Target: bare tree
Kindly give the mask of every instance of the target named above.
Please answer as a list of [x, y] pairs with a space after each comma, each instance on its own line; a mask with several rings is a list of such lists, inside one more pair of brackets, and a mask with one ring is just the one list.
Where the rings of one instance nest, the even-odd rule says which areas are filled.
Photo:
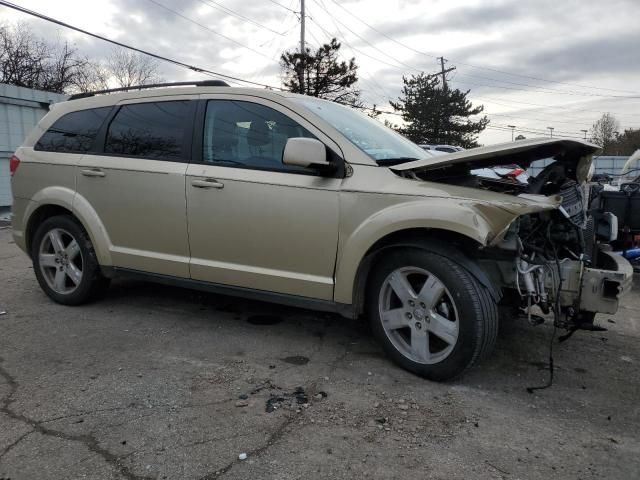
[[78, 74], [75, 79], [74, 86], [78, 92], [87, 92], [108, 89], [110, 74], [106, 67], [101, 62], [88, 62], [85, 68], [78, 72]]
[[605, 113], [592, 127], [590, 133], [592, 142], [602, 147], [603, 151], [603, 154], [610, 154], [612, 146], [615, 144], [617, 135], [620, 129], [620, 125], [617, 119], [609, 113]]
[[158, 71], [158, 63], [155, 59], [141, 54], [120, 49], [115, 49], [107, 59], [105, 67], [109, 77], [111, 77], [119, 87], [127, 87], [161, 82], [162, 79]]
[[0, 82], [31, 88], [35, 88], [59, 93], [74, 90], [76, 79], [86, 67], [88, 63], [87, 59], [79, 56], [76, 49], [67, 42], [48, 43], [34, 36], [25, 24], [19, 24], [12, 26], [1, 24], [0, 29]]

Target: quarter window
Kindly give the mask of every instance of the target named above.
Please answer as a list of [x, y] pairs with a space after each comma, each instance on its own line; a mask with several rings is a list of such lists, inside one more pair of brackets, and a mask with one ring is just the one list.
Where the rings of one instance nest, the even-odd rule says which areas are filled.
[[57, 120], [42, 136], [35, 145], [35, 150], [56, 152], [79, 153], [84, 153], [90, 150], [100, 127], [112, 108], [110, 107], [101, 107], [103, 108], [90, 109], [72, 112], [68, 113]]
[[205, 121], [203, 145], [203, 159], [204, 163], [236, 165], [266, 170], [309, 171], [303, 168], [285, 165], [282, 161], [284, 148], [289, 138], [300, 137], [315, 138], [311, 133], [292, 119], [273, 109], [259, 104], [243, 101], [219, 100], [210, 100], [207, 105]]
[[186, 127], [191, 120], [189, 116], [189, 100], [177, 101], [155, 102], [126, 105], [122, 106], [111, 122], [108, 129], [105, 144], [105, 153], [174, 161], [183, 159], [183, 146]]

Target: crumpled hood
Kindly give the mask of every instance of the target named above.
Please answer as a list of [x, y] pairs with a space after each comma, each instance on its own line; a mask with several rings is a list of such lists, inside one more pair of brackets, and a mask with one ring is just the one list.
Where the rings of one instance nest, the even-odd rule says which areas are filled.
[[562, 157], [570, 159], [576, 163], [583, 157], [594, 154], [600, 150], [599, 146], [579, 140], [539, 138], [518, 141], [471, 149], [454, 153], [439, 155], [424, 159], [397, 165], [390, 167], [393, 171], [400, 172], [412, 170], [416, 172], [446, 167], [455, 165], [472, 169], [493, 166], [516, 164], [527, 169], [532, 162], [547, 158]]

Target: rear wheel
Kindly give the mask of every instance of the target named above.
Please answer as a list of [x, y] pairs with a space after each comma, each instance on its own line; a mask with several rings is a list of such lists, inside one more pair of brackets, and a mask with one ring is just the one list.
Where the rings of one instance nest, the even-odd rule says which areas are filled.
[[31, 253], [35, 274], [41, 287], [48, 296], [58, 303], [69, 305], [77, 305], [93, 299], [96, 295], [105, 289], [109, 282], [101, 273], [93, 246], [87, 234], [79, 223], [71, 217], [66, 215], [62, 215], [49, 218], [42, 223], [36, 231], [32, 242]]
[[369, 283], [368, 310], [373, 331], [391, 358], [402, 367], [426, 378], [434, 380], [447, 380], [459, 375], [492, 350], [497, 336], [498, 316], [497, 306], [485, 287], [481, 284], [463, 267], [443, 256], [419, 249], [398, 249], [390, 252], [375, 268]]

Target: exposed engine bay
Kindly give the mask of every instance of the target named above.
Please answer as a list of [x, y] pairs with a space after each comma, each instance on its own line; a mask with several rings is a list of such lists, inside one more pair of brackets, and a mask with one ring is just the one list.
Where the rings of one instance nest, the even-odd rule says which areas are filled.
[[[595, 312], [616, 313], [619, 296], [630, 287], [628, 265], [611, 253], [607, 243], [615, 239], [617, 234], [616, 216], [605, 212], [588, 209], [589, 202], [586, 181], [592, 156], [564, 150], [466, 159], [461, 155], [459, 161], [402, 171], [397, 173], [418, 180], [442, 183], [524, 197], [535, 195], [552, 197], [558, 201], [557, 207], [519, 216], [510, 225], [499, 243], [470, 253], [503, 291], [501, 304], [516, 313], [527, 316], [531, 323], [540, 323], [544, 320], [538, 313], [553, 315], [556, 326], [573, 331], [577, 329], [594, 330]], [[554, 153], [553, 160], [535, 176], [521, 177], [483, 176], [480, 172], [506, 165], [527, 168], [544, 153]]]

